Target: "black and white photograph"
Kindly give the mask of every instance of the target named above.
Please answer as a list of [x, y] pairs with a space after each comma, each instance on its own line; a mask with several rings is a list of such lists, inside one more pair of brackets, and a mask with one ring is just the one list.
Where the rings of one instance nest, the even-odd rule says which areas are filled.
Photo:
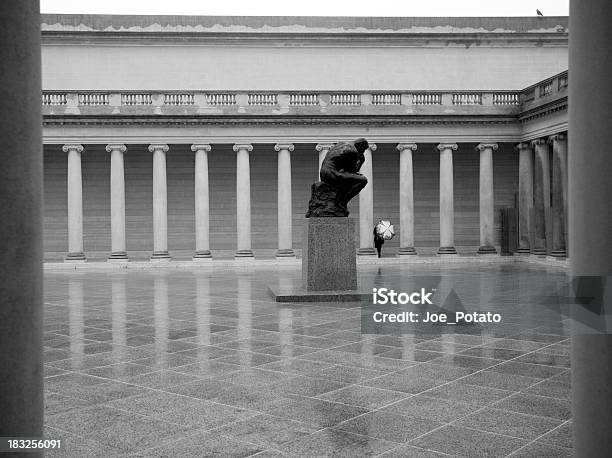
[[0, 457], [309, 457], [612, 457], [612, 285], [612, 130], [612, 86], [608, 68], [612, 60], [612, 2], [605, 0], [482, 0], [274, 1], [0, 0]]

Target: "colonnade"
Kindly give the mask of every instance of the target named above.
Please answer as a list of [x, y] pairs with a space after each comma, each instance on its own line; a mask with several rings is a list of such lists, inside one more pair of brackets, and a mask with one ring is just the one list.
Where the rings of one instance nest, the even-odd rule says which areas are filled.
[[[567, 199], [567, 137], [563, 133], [519, 145], [519, 253], [546, 254], [546, 224], [552, 224], [552, 256], [566, 256], [565, 236]], [[65, 261], [84, 261], [81, 156], [85, 150], [81, 144], [65, 144], [62, 149], [68, 153], [68, 252]], [[111, 155], [111, 253], [108, 261], [128, 261], [126, 239], [124, 156], [128, 149], [125, 144], [107, 144], [106, 149]], [[253, 144], [243, 143], [232, 146], [236, 156], [236, 209], [237, 225], [235, 258], [253, 259], [251, 240], [251, 213], [250, 154], [253, 150]], [[155, 261], [171, 260], [168, 249], [166, 155], [170, 148], [167, 144], [149, 144], [148, 149], [153, 156], [153, 251], [150, 260]], [[399, 151], [399, 209], [400, 247], [397, 254], [403, 256], [417, 255], [414, 239], [414, 191], [413, 154], [418, 148], [417, 143], [398, 143], [395, 148]], [[208, 153], [213, 149], [209, 143], [195, 143], [190, 148], [195, 154], [195, 243], [194, 262], [211, 260], [209, 225], [209, 192]], [[454, 242], [454, 179], [453, 156], [458, 149], [457, 143], [439, 143], [437, 147], [440, 163], [439, 173], [440, 235], [439, 255], [453, 255], [457, 253]], [[278, 154], [278, 181], [277, 185], [278, 239], [277, 259], [295, 258], [292, 241], [291, 156], [295, 146], [290, 143], [278, 143], [273, 147]], [[480, 156], [479, 175], [480, 243], [478, 254], [495, 254], [493, 156], [498, 147], [497, 143], [481, 143], [477, 146]], [[378, 146], [370, 142], [361, 171], [368, 179], [368, 184], [359, 195], [359, 247], [357, 253], [361, 256], [375, 256], [372, 231], [374, 226], [372, 157]], [[333, 143], [319, 143], [315, 148], [318, 153], [319, 167]], [[552, 213], [549, 221], [546, 215], [551, 203], [551, 193], [549, 149], [553, 145]], [[529, 233], [533, 224], [533, 238]]]

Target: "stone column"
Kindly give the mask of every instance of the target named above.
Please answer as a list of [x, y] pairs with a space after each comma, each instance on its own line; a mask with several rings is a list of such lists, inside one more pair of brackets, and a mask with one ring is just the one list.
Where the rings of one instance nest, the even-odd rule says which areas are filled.
[[236, 171], [237, 183], [237, 195], [236, 199], [237, 205], [237, 250], [235, 254], [235, 258], [253, 258], [253, 253], [251, 247], [251, 207], [250, 184], [250, 169], [249, 154], [253, 149], [252, 144], [235, 144], [232, 149], [237, 153], [237, 167]]
[[454, 196], [453, 173], [453, 150], [457, 150], [457, 144], [451, 143], [440, 143], [437, 147], [440, 152], [440, 247], [438, 251], [439, 255], [453, 254], [457, 254], [454, 244]]
[[63, 151], [68, 153], [67, 191], [68, 203], [68, 236], [69, 240], [68, 253], [64, 261], [73, 261], [82, 262], [86, 260], [83, 248], [83, 219], [82, 186], [81, 155], [83, 151], [83, 146], [79, 144], [67, 144], [62, 147]]
[[479, 194], [480, 222], [480, 246], [478, 250], [478, 254], [496, 254], [496, 250], [494, 246], [494, 194], [493, 159], [493, 151], [498, 149], [497, 143], [481, 143], [476, 147], [480, 152]]
[[325, 157], [330, 149], [334, 146], [334, 143], [321, 143], [316, 145], [316, 149], [318, 152], [318, 173], [317, 171], [318, 178], [317, 178], [320, 182], [320, 172], [321, 166]]
[[148, 149], [153, 153], [153, 213], [154, 247], [151, 259], [153, 261], [169, 261], [170, 257], [168, 251], [167, 226], [167, 194], [166, 161], [166, 153], [169, 149], [168, 145], [164, 144], [151, 144]]
[[400, 166], [399, 177], [400, 187], [399, 194], [400, 216], [400, 247], [398, 253], [399, 256], [416, 255], [417, 253], [414, 247], [414, 204], [413, 181], [413, 169], [412, 152], [417, 149], [416, 143], [401, 143], [396, 146], [400, 153]]
[[126, 150], [126, 146], [122, 144], [110, 144], [106, 146], [106, 151], [111, 153], [111, 183], [110, 187], [111, 199], [111, 254], [108, 261], [128, 261], [126, 246], [125, 213], [125, 189], [124, 166], [124, 154]]
[[[43, 282], [42, 267], [42, 164], [43, 160], [41, 140], [41, 62], [39, 1], [31, 0], [0, 2], [0, 60], [2, 67], [0, 74], [0, 85], [2, 92], [0, 135], [2, 146], [0, 150], [0, 280], [0, 365], [2, 372], [0, 376], [0, 435], [4, 437], [42, 437], [44, 405], [43, 398], [42, 327]], [[29, 456], [42, 456], [43, 452], [32, 452]], [[19, 452], [7, 456], [25, 456]]]
[[208, 161], [208, 154], [211, 150], [210, 144], [192, 144], [191, 149], [195, 154], [195, 229], [196, 249], [193, 258], [194, 261], [203, 261], [212, 259], [210, 248], [209, 231], [209, 184]]
[[359, 194], [359, 227], [360, 231], [358, 255], [363, 256], [376, 256], [378, 252], [374, 249], [373, 238], [374, 217], [373, 214], [373, 181], [372, 152], [376, 152], [377, 146], [375, 143], [369, 143], [369, 147], [365, 150], [364, 155], [365, 159], [360, 171], [368, 179], [368, 183]]
[[537, 139], [532, 142], [535, 148], [534, 187], [534, 227], [535, 231], [534, 242], [532, 253], [539, 256], [546, 255], [546, 212], [550, 205], [550, 175], [549, 152], [549, 144], [543, 139]]
[[278, 249], [276, 253], [276, 259], [296, 258], [292, 246], [292, 191], [291, 160], [291, 153], [294, 149], [294, 144], [279, 144], [275, 144], [275, 149], [278, 153], [278, 192]]
[[519, 207], [518, 211], [519, 217], [519, 245], [517, 251], [520, 254], [529, 254], [531, 251], [530, 234], [531, 224], [530, 214], [533, 207], [533, 180], [534, 166], [533, 149], [529, 143], [519, 143], [516, 148], [519, 150], [519, 176], [518, 203]]
[[[592, 304], [594, 313], [580, 306], [575, 307], [575, 316], [604, 326], [612, 313], [610, 298], [612, 267], [612, 206], [609, 201], [612, 194], [612, 163], [607, 145], [612, 145], [612, 103], [612, 88], [605, 63], [609, 62], [612, 51], [612, 30], [608, 21], [612, 14], [612, 3], [607, 0], [570, 1], [569, 28], [569, 66], [571, 70], [569, 81], [569, 138], [568, 159], [569, 185], [568, 189], [569, 209], [569, 257], [571, 276], [580, 281], [583, 276], [600, 277], [605, 284], [605, 300]], [[573, 432], [574, 436], [574, 455], [578, 457], [593, 457], [608, 456], [612, 447], [612, 338], [609, 325], [606, 334], [583, 333], [577, 326], [573, 326], [571, 343]], [[602, 308], [600, 315], [595, 310], [600, 304]], [[590, 294], [598, 294], [591, 289]]]
[[552, 183], [552, 232], [553, 236], [552, 245], [551, 256], [563, 258], [567, 256], [566, 243], [566, 236], [565, 232], [566, 228], [567, 208], [567, 135], [563, 134], [558, 134], [550, 137], [549, 141], [553, 146]]

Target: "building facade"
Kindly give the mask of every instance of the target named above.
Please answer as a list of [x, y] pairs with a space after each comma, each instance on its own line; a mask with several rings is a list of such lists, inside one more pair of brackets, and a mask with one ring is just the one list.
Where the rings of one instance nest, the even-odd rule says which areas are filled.
[[385, 245], [385, 252], [407, 257], [416, 254], [499, 253], [502, 207], [518, 208], [519, 252], [562, 257], [567, 254], [567, 18], [262, 18], [42, 15], [42, 34], [45, 208], [44, 247], [47, 261], [186, 259], [271, 257], [288, 258], [300, 254], [302, 226], [312, 183], [318, 179], [318, 167], [332, 143], [364, 136], [371, 142], [362, 171], [371, 182], [350, 205], [351, 216], [359, 220], [358, 254], [373, 255], [372, 227], [379, 218], [391, 219], [399, 235]]

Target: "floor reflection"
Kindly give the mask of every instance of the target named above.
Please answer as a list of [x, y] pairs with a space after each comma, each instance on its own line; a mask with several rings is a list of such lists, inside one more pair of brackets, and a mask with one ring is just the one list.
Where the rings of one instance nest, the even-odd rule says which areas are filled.
[[261, 268], [124, 271], [45, 272], [45, 339], [46, 437], [63, 439], [62, 456], [201, 456], [227, 453], [244, 456], [265, 452], [269, 456], [317, 456], [340, 455], [436, 456], [446, 454], [538, 456], [542, 455], [571, 456], [570, 377], [567, 305], [551, 298], [551, 291], [561, 290], [567, 279], [563, 270], [518, 264], [471, 263], [446, 265], [418, 264], [359, 268], [361, 288], [386, 287], [402, 292], [435, 287], [442, 306], [500, 313], [504, 319], [499, 325], [452, 329], [415, 327], [409, 332], [380, 335], [361, 333], [360, 304], [276, 304], [267, 295], [268, 284], [289, 288], [301, 283], [301, 271], [291, 268], [265, 269]]

